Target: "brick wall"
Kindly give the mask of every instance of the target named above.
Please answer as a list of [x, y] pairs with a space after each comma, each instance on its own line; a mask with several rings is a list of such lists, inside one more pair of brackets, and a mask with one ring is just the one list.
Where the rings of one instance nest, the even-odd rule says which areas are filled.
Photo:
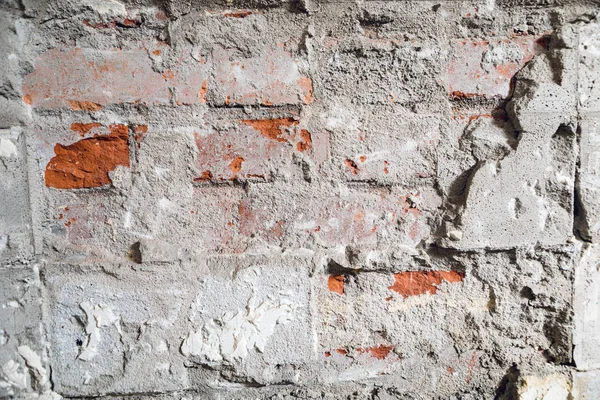
[[0, 256], [0, 397], [48, 400], [96, 397], [108, 399], [484, 399], [559, 400], [600, 398], [600, 19], [597, 1], [522, 1], [508, 0], [335, 2], [331, 1], [236, 0], [230, 1], [6, 0], [0, 3]]

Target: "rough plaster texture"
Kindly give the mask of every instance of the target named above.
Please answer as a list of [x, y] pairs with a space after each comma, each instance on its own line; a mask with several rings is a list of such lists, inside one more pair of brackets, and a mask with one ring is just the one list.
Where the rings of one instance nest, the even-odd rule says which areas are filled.
[[1, 0], [0, 9], [0, 397], [23, 399], [315, 399], [590, 400], [600, 398], [600, 6], [593, 0], [337, 1], [317, 0]]

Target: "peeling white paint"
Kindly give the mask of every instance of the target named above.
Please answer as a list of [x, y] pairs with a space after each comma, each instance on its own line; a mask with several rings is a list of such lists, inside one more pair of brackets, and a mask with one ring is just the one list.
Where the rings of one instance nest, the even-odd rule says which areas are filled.
[[112, 309], [107, 306], [97, 305], [93, 306], [88, 302], [84, 302], [80, 304], [80, 306], [86, 314], [87, 319], [86, 328], [86, 332], [88, 335], [88, 339], [84, 349], [78, 358], [84, 361], [90, 361], [97, 355], [98, 347], [101, 340], [100, 328], [114, 324], [120, 333], [121, 333], [119, 322], [119, 317], [115, 315]]
[[31, 370], [36, 371], [34, 375], [38, 381], [43, 387], [47, 382], [47, 378], [46, 369], [42, 366], [42, 362], [41, 357], [36, 354], [28, 345], [18, 346], [18, 351], [21, 356], [25, 359], [26, 364]]
[[20, 306], [18, 302], [14, 300], [7, 302], [7, 306], [8, 306], [12, 308], [19, 308]]
[[298, 306], [286, 299], [281, 299], [277, 301], [266, 300], [257, 306], [253, 305], [255, 299], [251, 298], [245, 310], [241, 310], [236, 313], [228, 312], [220, 319], [207, 322], [200, 330], [190, 332], [182, 344], [181, 351], [185, 356], [198, 356], [210, 362], [219, 362], [223, 360], [231, 361], [245, 358], [254, 347], [258, 352], [263, 352], [269, 338], [274, 333], [276, 325], [290, 323]]
[[5, 363], [2, 367], [2, 371], [4, 375], [4, 380], [0, 382], [0, 388], [9, 388], [14, 387], [20, 389], [25, 389], [27, 386], [27, 382], [26, 375], [25, 371], [19, 373], [20, 364], [12, 359]]
[[0, 157], [5, 158], [11, 158], [12, 156], [17, 157], [17, 149], [16, 145], [9, 139], [5, 139], [3, 138], [1, 139], [0, 140]]

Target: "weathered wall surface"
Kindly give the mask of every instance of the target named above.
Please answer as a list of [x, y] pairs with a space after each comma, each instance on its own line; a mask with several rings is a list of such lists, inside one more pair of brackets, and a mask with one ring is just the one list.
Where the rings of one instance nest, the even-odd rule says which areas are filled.
[[365, 1], [285, 0], [2, 0], [0, 18], [0, 395], [8, 398], [205, 399], [488, 399], [557, 400], [600, 399], [600, 3], [582, 0]]

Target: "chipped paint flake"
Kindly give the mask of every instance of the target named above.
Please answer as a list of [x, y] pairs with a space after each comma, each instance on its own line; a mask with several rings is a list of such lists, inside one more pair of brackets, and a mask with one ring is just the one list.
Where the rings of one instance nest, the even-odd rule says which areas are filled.
[[100, 328], [114, 324], [120, 333], [121, 333], [119, 322], [119, 317], [115, 315], [112, 309], [107, 306], [97, 305], [93, 306], [88, 302], [84, 302], [80, 304], [80, 306], [86, 314], [87, 319], [86, 328], [88, 339], [83, 351], [78, 358], [84, 361], [90, 361], [97, 355], [98, 347], [101, 340]]
[[0, 382], [0, 388], [9, 388], [14, 387], [20, 389], [25, 389], [27, 386], [27, 382], [26, 375], [25, 371], [19, 373], [20, 364], [12, 359], [5, 363], [2, 367], [2, 371], [4, 375], [4, 380]]
[[16, 145], [9, 139], [5, 139], [4, 138], [0, 139], [0, 157], [2, 158], [6, 158], [17, 157], [18, 154]]
[[248, 302], [247, 310], [241, 310], [236, 313], [229, 312], [219, 319], [207, 322], [200, 330], [190, 332], [182, 344], [181, 351], [185, 356], [196, 356], [209, 362], [215, 362], [237, 360], [245, 358], [253, 348], [260, 352], [263, 352], [270, 336], [272, 336], [277, 324], [285, 324], [291, 321], [297, 308], [295, 304], [286, 299], [282, 299], [278, 301], [266, 300], [255, 306], [253, 297]]
[[41, 357], [36, 353], [27, 345], [23, 345], [18, 347], [18, 351], [20, 355], [24, 358], [27, 366], [33, 371], [36, 378], [41, 386], [45, 385], [47, 382], [47, 378], [46, 369], [43, 367]]

